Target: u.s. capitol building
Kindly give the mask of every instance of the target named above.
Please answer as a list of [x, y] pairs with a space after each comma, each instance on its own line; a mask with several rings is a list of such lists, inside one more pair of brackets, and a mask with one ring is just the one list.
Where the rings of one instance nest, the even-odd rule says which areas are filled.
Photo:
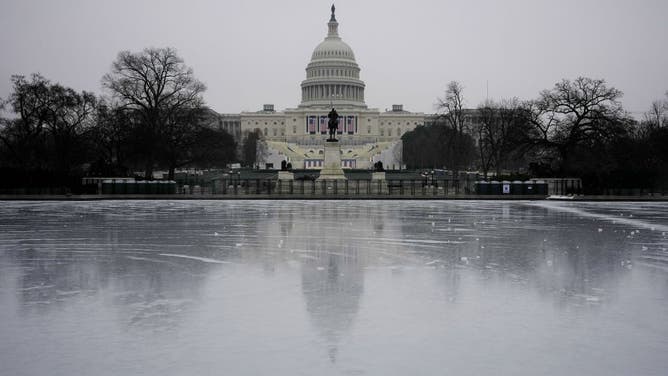
[[402, 105], [393, 105], [391, 111], [381, 111], [367, 106], [365, 102], [365, 85], [360, 76], [360, 68], [356, 61], [353, 49], [339, 37], [334, 5], [330, 16], [326, 38], [313, 51], [311, 59], [306, 68], [306, 79], [301, 82], [302, 99], [298, 107], [275, 112], [273, 105], [264, 105], [262, 111], [237, 114], [218, 114], [217, 119], [218, 126], [235, 136], [238, 142], [242, 142], [248, 133], [257, 130], [262, 134], [266, 147], [259, 157], [264, 165], [278, 167], [283, 160], [290, 162], [294, 168], [321, 169], [324, 157], [323, 145], [328, 133], [327, 114], [334, 107], [340, 116], [337, 139], [340, 143], [342, 168], [369, 169], [376, 161], [382, 161], [385, 166], [390, 168], [401, 165], [401, 135], [426, 122], [424, 114], [405, 111]]

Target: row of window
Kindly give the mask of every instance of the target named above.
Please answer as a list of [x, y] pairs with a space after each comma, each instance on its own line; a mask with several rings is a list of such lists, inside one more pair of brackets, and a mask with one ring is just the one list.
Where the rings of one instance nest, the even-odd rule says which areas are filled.
[[336, 50], [334, 51], [319, 51], [315, 53], [315, 57], [341, 57], [341, 56], [354, 58], [353, 54], [351, 52], [347, 51]]
[[[278, 132], [277, 128], [273, 128], [273, 136], [276, 137], [278, 136]], [[268, 136], [269, 135], [268, 128], [264, 128], [264, 136]], [[280, 135], [285, 137], [285, 133], [284, 129], [281, 129], [280, 131]], [[293, 130], [293, 133], [296, 133], [296, 126]]]
[[320, 77], [332, 77], [330, 76], [338, 77], [342, 77], [359, 78], [359, 74], [357, 71], [350, 69], [310, 69], [307, 73], [307, 78]]
[[[389, 123], [388, 121], [388, 126], [391, 126], [392, 124], [391, 120]], [[410, 121], [407, 121], [406, 124], [407, 126], [410, 125]], [[384, 122], [380, 122], [380, 124], [382, 127], [385, 123]], [[416, 126], [419, 124], [416, 122], [414, 122], [414, 125]], [[399, 125], [399, 122], [396, 123]]]
[[[273, 125], [277, 125], [278, 124], [277, 121], [273, 121]], [[253, 123], [250, 121], [249, 121], [245, 124], [250, 125]], [[259, 123], [258, 121], [255, 121], [255, 124], [256, 126], [260, 124]], [[265, 120], [264, 125], [268, 125], [268, 122], [266, 121]], [[281, 121], [280, 124], [283, 125], [284, 125], [284, 121]]]
[[343, 99], [364, 100], [364, 89], [360, 87], [345, 85], [316, 85], [302, 88], [302, 96], [303, 100], [324, 99], [331, 99], [335, 97]]
[[[308, 169], [313, 168], [322, 168], [323, 166], [323, 162], [325, 162], [321, 159], [305, 159], [304, 162], [304, 168]], [[345, 160], [341, 160], [341, 167], [344, 168], [356, 168], [356, 160], [352, 159], [343, 159]]]
[[[384, 137], [386, 132], [389, 138], [393, 136], [393, 129], [390, 128], [386, 131], [385, 128], [380, 128], [380, 136]], [[275, 138], [279, 135], [279, 128], [273, 128], [271, 132]], [[400, 136], [407, 131], [406, 130], [402, 130], [400, 127], [396, 129], [396, 135]], [[313, 125], [313, 130], [309, 130], [308, 125], [307, 126], [306, 133], [316, 133], [317, 126]], [[293, 124], [292, 129], [292, 134], [297, 134], [297, 126]], [[265, 136], [269, 136], [269, 128], [265, 127], [263, 131]], [[280, 129], [280, 136], [285, 136], [285, 129]], [[367, 126], [367, 134], [371, 134], [371, 126]], [[346, 132], [341, 127], [341, 131], [338, 133], [349, 133], [346, 128]], [[276, 125], [279, 123], [275, 120], [272, 125]], [[388, 127], [392, 125], [392, 122], [388, 122]], [[406, 122], [406, 126], [410, 126], [410, 122]], [[280, 124], [284, 126], [284, 121], [281, 121]], [[384, 126], [384, 121], [379, 124]], [[416, 126], [419, 124], [415, 121], [414, 124]], [[255, 125], [260, 124], [256, 120]], [[268, 124], [268, 122], [264, 122], [264, 126]], [[366, 120], [370, 123], [370, 118]], [[252, 124], [249, 120], [248, 125]], [[297, 121], [293, 118], [293, 122]], [[309, 120], [307, 118], [307, 124]], [[355, 120], [356, 125], [357, 120]]]
[[[401, 128], [397, 128], [396, 133], [397, 136], [401, 136], [401, 135], [406, 132], [402, 132]], [[392, 129], [387, 129], [387, 137], [392, 137], [393, 135]], [[275, 128], [273, 128], [273, 137], [278, 137], [278, 130]], [[264, 128], [264, 136], [269, 136], [269, 132], [268, 128]], [[385, 136], [385, 130], [381, 128], [380, 132], [380, 136], [383, 137]], [[293, 126], [292, 133], [295, 134], [298, 132], [296, 126]], [[280, 136], [285, 136], [285, 132], [283, 128], [280, 131]], [[371, 127], [367, 127], [367, 133], [370, 134], [371, 132]], [[342, 131], [338, 131], [339, 134], [343, 133]], [[309, 133], [315, 134], [315, 131]], [[322, 134], [326, 134], [326, 132], [322, 132]], [[351, 134], [353, 133], [348, 132]]]
[[[397, 128], [396, 133], [397, 136], [401, 136], [402, 135], [402, 131], [401, 128]], [[388, 137], [392, 137], [393, 133], [392, 134], [392, 129], [388, 129], [387, 132]], [[380, 136], [383, 137], [385, 136], [385, 131], [386, 130], [382, 129], [380, 131]]]

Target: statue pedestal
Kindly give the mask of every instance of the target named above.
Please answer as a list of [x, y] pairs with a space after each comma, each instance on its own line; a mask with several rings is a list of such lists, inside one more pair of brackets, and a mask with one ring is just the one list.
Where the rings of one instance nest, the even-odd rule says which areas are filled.
[[372, 172], [372, 175], [371, 180], [385, 180], [386, 176], [385, 172]]
[[324, 147], [324, 158], [323, 167], [317, 180], [345, 180], [346, 178], [342, 168], [341, 167], [341, 153], [340, 146], [338, 141], [326, 141]]
[[288, 171], [279, 171], [278, 174], [278, 180], [294, 180], [294, 175], [292, 172]]

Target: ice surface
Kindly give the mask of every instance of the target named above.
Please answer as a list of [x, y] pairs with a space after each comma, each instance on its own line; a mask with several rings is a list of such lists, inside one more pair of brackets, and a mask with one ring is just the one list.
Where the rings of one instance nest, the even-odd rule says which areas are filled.
[[668, 204], [638, 203], [411, 201], [103, 201], [99, 202], [3, 202], [0, 211], [0, 375], [59, 374], [151, 374], [172, 375], [195, 374], [442, 375], [520, 374], [663, 375], [668, 366]]

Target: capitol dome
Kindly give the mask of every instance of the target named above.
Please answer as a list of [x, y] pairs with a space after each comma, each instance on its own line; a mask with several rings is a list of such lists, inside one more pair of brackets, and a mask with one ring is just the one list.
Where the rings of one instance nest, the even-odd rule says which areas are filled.
[[339, 38], [327, 38], [316, 47], [312, 55], [311, 61], [336, 58], [341, 59], [350, 60], [354, 62], [355, 60], [354, 54], [351, 47]]
[[301, 107], [341, 106], [348, 107], [361, 107], [366, 108], [364, 101], [364, 82], [359, 79], [360, 68], [356, 62], [354, 53], [351, 47], [342, 40], [338, 34], [338, 23], [335, 17], [335, 7], [332, 6], [331, 18], [328, 23], [328, 33], [324, 40], [313, 51], [310, 63], [306, 66], [306, 80], [301, 82], [302, 96]]

